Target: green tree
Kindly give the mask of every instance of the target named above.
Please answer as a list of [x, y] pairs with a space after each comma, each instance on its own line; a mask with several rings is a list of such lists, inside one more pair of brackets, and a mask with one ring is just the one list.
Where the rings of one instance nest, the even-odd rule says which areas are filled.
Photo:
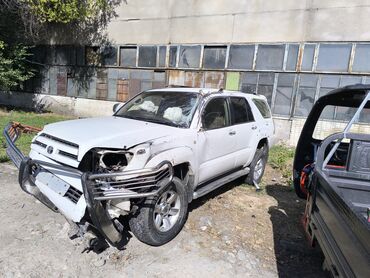
[[34, 71], [28, 68], [26, 61], [28, 55], [28, 48], [21, 45], [17, 45], [13, 47], [10, 47], [0, 40], [0, 88], [7, 90], [14, 87], [30, 78], [34, 75]]
[[66, 0], [62, 1], [58, 0], [24, 0], [26, 4], [28, 4], [30, 9], [34, 15], [36, 15], [41, 22], [47, 22], [70, 23], [74, 21], [84, 21], [90, 18], [96, 17], [100, 13], [104, 13], [112, 8], [111, 1], [101, 0]]
[[115, 15], [114, 9], [122, 0], [0, 0], [0, 89], [8, 89], [16, 86], [32, 77], [34, 71], [29, 69], [34, 66], [28, 62], [30, 46], [37, 44], [48, 44], [52, 41], [58, 43], [59, 37], [71, 44], [90, 44], [95, 43], [106, 44], [106, 37], [102, 34], [109, 20]]

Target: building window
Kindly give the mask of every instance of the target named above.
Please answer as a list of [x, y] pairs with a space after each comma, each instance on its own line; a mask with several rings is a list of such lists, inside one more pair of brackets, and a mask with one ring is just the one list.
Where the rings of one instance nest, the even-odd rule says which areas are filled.
[[341, 87], [350, 85], [361, 84], [362, 82], [362, 77], [360, 76], [342, 76], [340, 85], [338, 86]]
[[300, 77], [299, 88], [297, 94], [297, 98], [295, 112], [295, 116], [307, 116], [312, 108], [314, 102], [317, 86], [318, 77], [317, 75], [305, 74], [301, 74]]
[[357, 44], [356, 46], [355, 55], [352, 68], [352, 71], [357, 72], [370, 72], [370, 44]]
[[178, 48], [177, 46], [170, 46], [169, 55], [169, 67], [174, 67], [172, 68], [176, 67], [177, 58], [177, 54]]
[[297, 59], [298, 58], [299, 46], [298, 44], [289, 44], [288, 47], [288, 55], [287, 59], [286, 66], [285, 70], [290, 71], [296, 71]]
[[261, 95], [264, 95], [267, 99], [268, 104], [271, 106], [271, 102], [272, 98], [274, 81], [275, 77], [275, 73], [260, 73], [259, 76], [258, 82], [258, 86], [257, 93]]
[[117, 48], [113, 46], [107, 46], [102, 49], [102, 61], [103, 65], [117, 66]]
[[231, 45], [230, 47], [228, 64], [228, 68], [233, 69], [252, 69], [253, 67], [254, 54], [255, 50], [255, 45]]
[[55, 59], [54, 64], [59, 65], [76, 65], [76, 50], [73, 46], [65, 45], [60, 45], [55, 47]]
[[159, 46], [158, 49], [158, 67], [165, 67], [166, 65], [166, 53], [167, 47], [165, 46]]
[[85, 65], [85, 48], [81, 46], [77, 47], [76, 48], [76, 64], [80, 66]]
[[[336, 107], [335, 119], [337, 120], [344, 121], [350, 121], [357, 109], [348, 107], [343, 107], [337, 106], [339, 107]], [[358, 76], [342, 76], [341, 80], [340, 81], [340, 86], [339, 83], [337, 87], [334, 88], [340, 87], [357, 84], [361, 83], [362, 79], [362, 77]], [[360, 121], [364, 122], [368, 122], [369, 116], [369, 111], [368, 109], [365, 113], [361, 113], [360, 116]]]
[[226, 54], [226, 46], [205, 46], [204, 48], [203, 61], [203, 67], [209, 69], [223, 69], [225, 68]]
[[295, 81], [295, 74], [288, 74], [280, 73], [278, 77], [275, 99], [273, 110], [273, 114], [287, 116], [291, 115], [290, 114], [290, 110], [293, 94], [294, 85]]
[[316, 44], [305, 44], [304, 49], [302, 60], [301, 70], [304, 71], [312, 71], [314, 56]]
[[135, 46], [131, 46], [133, 47], [121, 47], [120, 50], [120, 65], [126, 67], [135, 67], [136, 65], [137, 47]]
[[257, 54], [256, 69], [259, 70], [281, 70], [283, 66], [284, 57], [285, 49], [285, 45], [259, 45], [258, 48]]
[[43, 64], [47, 63], [47, 51], [50, 46], [40, 45], [30, 48], [30, 51], [32, 54], [31, 58], [30, 56], [31, 61], [38, 63], [42, 63]]
[[[340, 76], [336, 75], [325, 75], [321, 77], [320, 85], [319, 94], [318, 98], [324, 96], [334, 89], [339, 87], [340, 80]], [[330, 106], [322, 112], [321, 117], [327, 119], [332, 119], [334, 118], [335, 108], [334, 106]]]
[[256, 73], [251, 73], [247, 72], [245, 73], [241, 73], [240, 84], [240, 90], [243, 92], [252, 94], [256, 94], [256, 89], [258, 77], [258, 74]]
[[194, 46], [180, 46], [179, 65], [180, 68], [199, 68], [200, 62], [201, 45], [196, 45]]
[[87, 46], [85, 49], [85, 57], [86, 65], [99, 65], [101, 61], [101, 57], [99, 51], [99, 47], [97, 46]]
[[141, 46], [139, 47], [139, 51], [138, 66], [141, 67], [156, 67], [157, 51], [157, 47], [155, 46]]
[[321, 71], [343, 72], [347, 72], [348, 68], [351, 51], [352, 45], [350, 44], [320, 44], [319, 49], [319, 53], [317, 65], [316, 70]]

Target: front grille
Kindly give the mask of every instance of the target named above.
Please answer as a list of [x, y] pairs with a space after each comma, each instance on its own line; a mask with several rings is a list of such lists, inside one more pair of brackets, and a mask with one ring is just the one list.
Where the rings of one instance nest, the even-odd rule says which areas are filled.
[[66, 197], [74, 203], [76, 204], [80, 198], [82, 194], [82, 192], [75, 188], [71, 186], [70, 186], [68, 190], [67, 191], [64, 196]]
[[68, 157], [72, 159], [77, 160], [78, 156], [64, 151], [60, 150], [57, 152], [61, 155]]
[[32, 144], [38, 145], [43, 148], [46, 148], [47, 146], [47, 145], [39, 141], [35, 140]]
[[44, 150], [45, 151], [45, 155], [48, 156], [53, 155], [55, 160], [56, 159], [55, 155], [57, 155], [62, 156], [71, 160], [77, 161], [78, 159], [78, 150], [79, 146], [76, 144], [56, 137], [45, 133], [42, 133], [37, 137], [33, 143], [35, 146], [36, 144], [39, 149], [40, 147], [43, 149], [42, 154]]
[[38, 135], [49, 139], [63, 144], [68, 145], [72, 147], [76, 148], [80, 147], [76, 144], [62, 139], [49, 135], [50, 134], [41, 133], [43, 134]]

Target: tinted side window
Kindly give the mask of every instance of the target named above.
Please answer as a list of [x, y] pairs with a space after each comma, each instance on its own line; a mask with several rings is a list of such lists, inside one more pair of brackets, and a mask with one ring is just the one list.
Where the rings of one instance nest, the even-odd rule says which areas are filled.
[[254, 121], [253, 115], [251, 111], [251, 109], [245, 98], [239, 97], [231, 97], [230, 100], [231, 112], [232, 124], [237, 124], [246, 123], [252, 121]]
[[210, 100], [205, 109], [204, 110], [202, 118], [203, 127], [205, 130], [209, 130], [214, 129], [225, 127], [227, 126], [229, 121], [228, 116], [228, 111], [226, 99], [222, 98], [217, 98]]
[[263, 100], [259, 99], [252, 99], [252, 100], [260, 112], [263, 117], [266, 118], [271, 118], [271, 113], [267, 103]]

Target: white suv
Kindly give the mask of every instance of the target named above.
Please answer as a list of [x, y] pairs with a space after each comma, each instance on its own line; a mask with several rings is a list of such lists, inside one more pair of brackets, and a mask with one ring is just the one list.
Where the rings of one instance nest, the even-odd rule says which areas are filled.
[[262, 177], [267, 159], [270, 140], [274, 130], [271, 114], [265, 97], [261, 96], [223, 90], [184, 88], [166, 88], [146, 91], [136, 96], [125, 104], [116, 106], [114, 116], [67, 121], [47, 125], [33, 140], [29, 157], [25, 157], [14, 145], [20, 132], [15, 125], [9, 124], [4, 132], [8, 144], [7, 153], [20, 169], [19, 181], [22, 188], [51, 208], [62, 213], [76, 227], [85, 227], [90, 225], [112, 245], [120, 248], [124, 242], [125, 227], [123, 219], [128, 218], [131, 232], [140, 240], [151, 245], [161, 245], [173, 239], [182, 228], [186, 220], [189, 203], [228, 182], [243, 176], [248, 184], [259, 183]]

